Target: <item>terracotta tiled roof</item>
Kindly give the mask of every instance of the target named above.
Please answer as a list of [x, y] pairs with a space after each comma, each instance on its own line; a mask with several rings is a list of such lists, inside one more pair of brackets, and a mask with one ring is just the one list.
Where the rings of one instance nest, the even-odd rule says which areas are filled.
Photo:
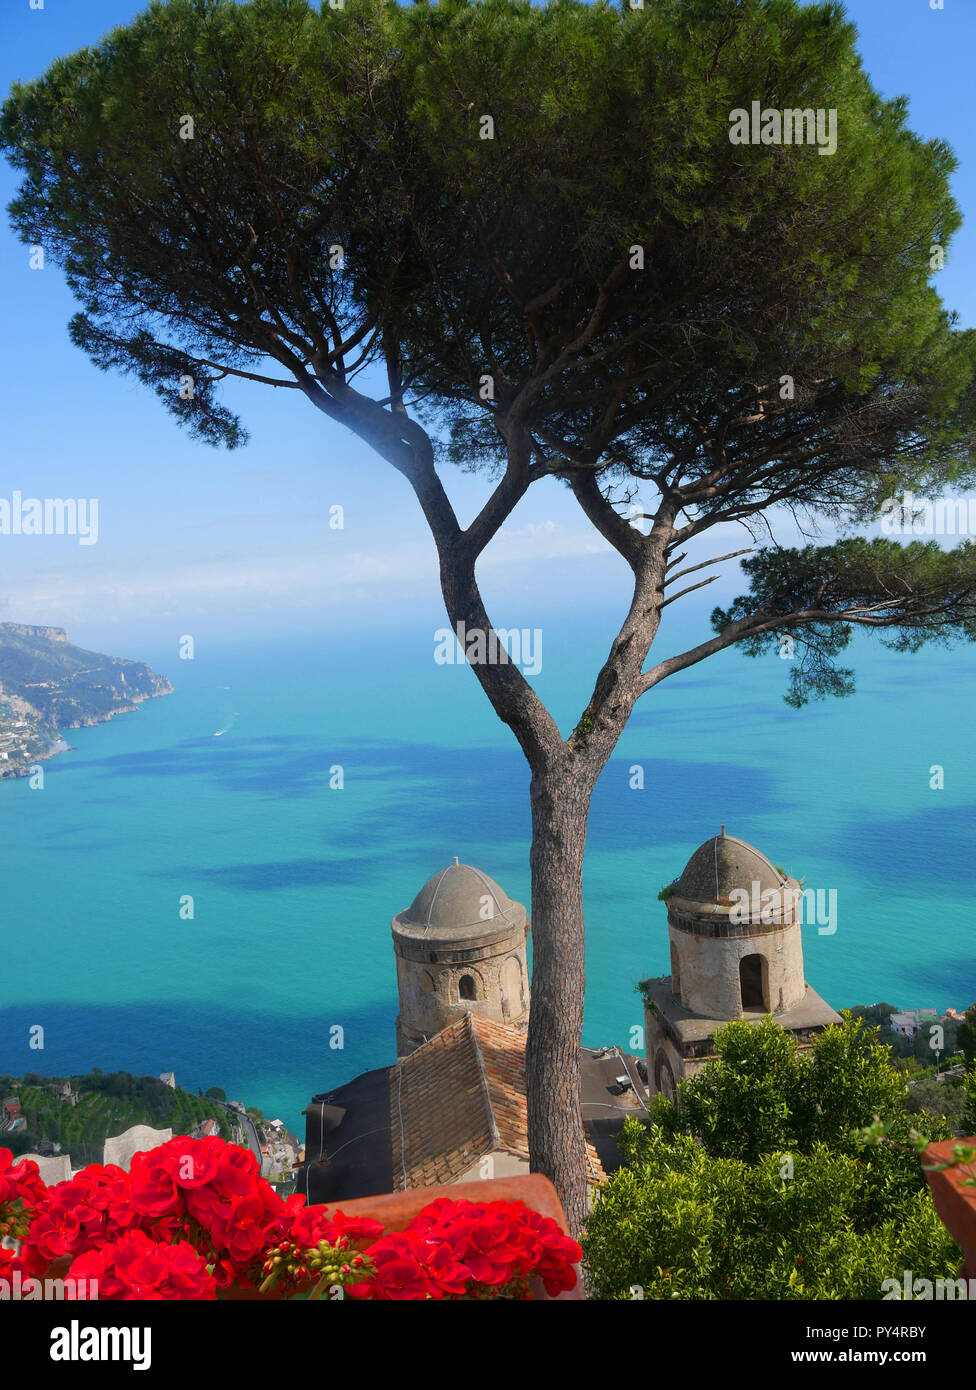
[[[526, 1035], [522, 1030], [468, 1012], [390, 1070], [390, 1101], [394, 1188], [412, 1188], [454, 1182], [485, 1154], [501, 1150], [528, 1161], [525, 1049]], [[596, 1152], [587, 1135], [588, 1179], [593, 1185], [606, 1178]]]

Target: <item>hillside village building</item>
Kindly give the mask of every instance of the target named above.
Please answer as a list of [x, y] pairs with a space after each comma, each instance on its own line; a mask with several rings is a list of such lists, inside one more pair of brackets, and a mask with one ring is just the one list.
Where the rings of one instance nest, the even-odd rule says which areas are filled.
[[[939, 1012], [932, 1007], [913, 1010], [893, 1012], [889, 1020], [891, 1029], [896, 1033], [911, 1039], [915, 1038], [922, 1027], [927, 1023], [931, 1024], [939, 1021]], [[947, 1017], [955, 1011], [947, 1011]]]

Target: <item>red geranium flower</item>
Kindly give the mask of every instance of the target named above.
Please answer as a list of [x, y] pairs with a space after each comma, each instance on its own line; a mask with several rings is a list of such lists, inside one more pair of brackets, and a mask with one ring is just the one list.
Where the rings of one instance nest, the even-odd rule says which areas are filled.
[[46, 1197], [47, 1188], [40, 1178], [37, 1164], [31, 1160], [23, 1159], [14, 1165], [12, 1151], [0, 1147], [0, 1236], [10, 1236], [21, 1241], [25, 1238], [36, 1210]]
[[38, 1165], [33, 1160], [23, 1159], [15, 1165], [12, 1151], [0, 1147], [0, 1216], [4, 1206], [22, 1200], [26, 1206], [33, 1206], [45, 1196], [47, 1189], [40, 1177]]
[[262, 1200], [263, 1194], [253, 1192], [228, 1201], [215, 1208], [209, 1232], [216, 1250], [224, 1253], [234, 1265], [244, 1268], [253, 1263], [267, 1241], [268, 1230], [275, 1215]]
[[447, 1295], [458, 1296], [465, 1292], [472, 1277], [472, 1271], [456, 1260], [448, 1245], [430, 1240], [423, 1232], [409, 1230], [384, 1236], [365, 1251], [365, 1257], [375, 1268], [375, 1276], [365, 1283], [348, 1286], [346, 1291], [355, 1297], [365, 1297], [381, 1300], [442, 1299]]
[[114, 1272], [115, 1247], [108, 1245], [104, 1245], [96, 1249], [87, 1251], [79, 1255], [72, 1261], [69, 1272], [70, 1277], [77, 1280], [82, 1279], [86, 1280], [86, 1288], [91, 1289], [94, 1280], [99, 1301], [119, 1300], [125, 1298], [125, 1286]]
[[366, 1285], [354, 1285], [353, 1289], [377, 1300], [425, 1300], [431, 1291], [431, 1285], [417, 1254], [426, 1254], [426, 1243], [422, 1237], [404, 1232], [384, 1237], [368, 1249], [367, 1256], [375, 1267], [375, 1277]]
[[181, 1189], [199, 1188], [216, 1180], [225, 1164], [226, 1143], [215, 1135], [196, 1140], [188, 1136], [179, 1136], [172, 1139], [153, 1152]]
[[26, 1245], [21, 1245], [20, 1250], [16, 1252], [12, 1249], [0, 1247], [0, 1278], [11, 1280], [15, 1273], [20, 1273], [22, 1281], [35, 1277], [41, 1277], [48, 1267], [48, 1262], [39, 1257], [35, 1249]]
[[319, 1205], [305, 1208], [297, 1213], [291, 1227], [290, 1238], [295, 1246], [306, 1248], [315, 1246], [324, 1241], [331, 1245], [342, 1243], [350, 1247], [361, 1248], [362, 1244], [380, 1237], [384, 1229], [382, 1223], [366, 1218], [347, 1217], [341, 1210], [330, 1214], [327, 1207]]
[[86, 1205], [102, 1213], [104, 1224], [104, 1236], [110, 1239], [141, 1223], [145, 1220], [133, 1205], [129, 1174], [117, 1165], [91, 1165], [73, 1178], [74, 1183], [83, 1182], [87, 1187]]
[[523, 1229], [531, 1233], [541, 1245], [541, 1254], [534, 1272], [541, 1277], [547, 1293], [553, 1296], [576, 1287], [577, 1275], [574, 1267], [582, 1258], [582, 1250], [578, 1243], [563, 1233], [554, 1221], [526, 1207], [520, 1219]]
[[123, 1301], [210, 1300], [216, 1299], [216, 1285], [202, 1256], [188, 1243], [160, 1244], [153, 1241], [142, 1230], [133, 1230], [119, 1239], [117, 1243], [83, 1254], [73, 1261], [69, 1271], [71, 1277], [98, 1280], [98, 1299]]
[[185, 1207], [181, 1192], [161, 1149], [135, 1154], [132, 1159], [130, 1169], [130, 1182], [132, 1205], [141, 1215], [152, 1217], [183, 1214]]
[[242, 1195], [253, 1189], [259, 1181], [260, 1166], [258, 1160], [251, 1150], [228, 1144], [220, 1140], [215, 1140], [223, 1146], [217, 1181], [221, 1190], [230, 1194]]
[[441, 1297], [445, 1295], [460, 1296], [464, 1294], [473, 1278], [472, 1270], [457, 1260], [447, 1244], [439, 1244], [430, 1247], [429, 1252], [424, 1261], [424, 1267], [429, 1283], [438, 1292], [432, 1292], [432, 1297]]
[[85, 1238], [85, 1233], [76, 1213], [66, 1206], [51, 1199], [44, 1209], [32, 1222], [29, 1242], [47, 1260], [55, 1260], [88, 1248], [89, 1243]]
[[577, 1278], [574, 1266], [583, 1257], [580, 1247], [560, 1230], [556, 1222], [533, 1211], [520, 1201], [477, 1203], [440, 1198], [429, 1204], [407, 1228], [422, 1231], [429, 1239], [446, 1241], [458, 1259], [468, 1267], [480, 1285], [498, 1289], [522, 1281], [530, 1274], [538, 1274], [550, 1296], [576, 1286]]
[[519, 1242], [513, 1203], [500, 1202], [483, 1204], [450, 1202], [446, 1199], [440, 1199], [418, 1216], [408, 1229], [421, 1229], [428, 1239], [445, 1241], [458, 1259], [467, 1266], [478, 1283], [491, 1287], [502, 1286], [521, 1276], [531, 1268], [534, 1261]]
[[139, 1219], [130, 1202], [129, 1177], [117, 1166], [90, 1165], [71, 1178], [48, 1189], [44, 1201], [38, 1205], [29, 1231], [29, 1242], [47, 1260], [54, 1260], [95, 1248], [125, 1231]]

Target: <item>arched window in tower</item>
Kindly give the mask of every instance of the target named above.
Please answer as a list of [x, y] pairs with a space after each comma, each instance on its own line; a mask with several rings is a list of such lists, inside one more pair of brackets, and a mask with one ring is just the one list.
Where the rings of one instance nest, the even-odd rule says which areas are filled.
[[741, 999], [742, 1011], [769, 1011], [768, 1001], [766, 997], [766, 964], [761, 954], [751, 954], [741, 958], [739, 968]]
[[474, 1000], [476, 997], [476, 989], [474, 977], [470, 975], [464, 975], [460, 977], [458, 989], [460, 1000]]

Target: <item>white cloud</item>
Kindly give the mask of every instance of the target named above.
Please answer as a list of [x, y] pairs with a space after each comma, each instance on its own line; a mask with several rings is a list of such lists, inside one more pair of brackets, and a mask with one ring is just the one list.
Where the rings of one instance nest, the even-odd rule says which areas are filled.
[[[125, 559], [93, 550], [73, 563], [34, 571], [11, 581], [9, 570], [0, 610], [15, 620], [65, 624], [162, 618], [181, 620], [204, 613], [261, 611], [280, 605], [324, 610], [360, 604], [437, 597], [438, 589], [437, 563], [433, 543], [427, 536], [391, 549], [348, 550], [349, 533], [325, 531], [319, 548], [284, 552], [229, 553], [209, 558], [153, 555]], [[612, 552], [610, 547], [590, 529], [569, 529], [549, 520], [501, 531], [482, 557], [481, 566], [490, 572], [493, 592], [510, 586], [524, 591], [527, 570], [544, 571], [549, 561], [580, 560]]]
[[509, 529], [503, 527], [485, 552], [483, 563], [503, 562], [509, 564], [514, 557], [529, 562], [559, 558], [613, 553], [612, 548], [592, 527], [567, 527], [548, 519], [538, 523], [529, 522], [524, 527]]

